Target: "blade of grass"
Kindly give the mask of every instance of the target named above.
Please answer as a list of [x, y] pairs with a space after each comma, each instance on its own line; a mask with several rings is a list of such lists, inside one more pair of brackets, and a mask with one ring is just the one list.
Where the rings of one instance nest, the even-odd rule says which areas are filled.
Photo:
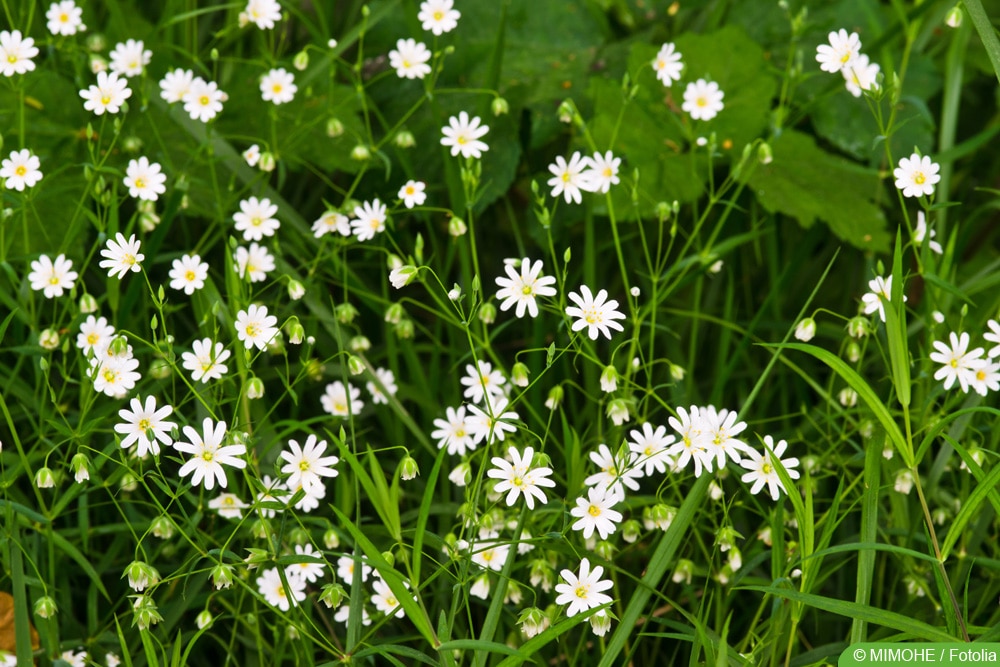
[[999, 81], [1000, 81], [1000, 41], [996, 34], [991, 21], [984, 9], [980, 0], [962, 0], [986, 50], [987, 54]]
[[[859, 539], [861, 543], [875, 543], [877, 539], [878, 517], [878, 498], [881, 479], [881, 468], [882, 452], [870, 442], [866, 452], [864, 475], [864, 489], [862, 497], [861, 520]], [[875, 549], [866, 548], [859, 550], [858, 558], [855, 602], [860, 605], [869, 606], [871, 594], [875, 561]], [[855, 618], [852, 622], [849, 644], [854, 644], [865, 641], [867, 634], [867, 622], [861, 618]]]

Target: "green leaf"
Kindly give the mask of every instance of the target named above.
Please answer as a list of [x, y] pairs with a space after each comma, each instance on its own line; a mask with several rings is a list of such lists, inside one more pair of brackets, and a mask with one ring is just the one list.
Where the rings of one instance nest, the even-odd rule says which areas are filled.
[[906, 633], [917, 639], [942, 642], [953, 642], [957, 639], [945, 631], [902, 614], [852, 602], [799, 592], [793, 589], [774, 586], [744, 586], [741, 590], [751, 590], [802, 603], [812, 608], [854, 619], [859, 619]]
[[911, 395], [910, 365], [907, 341], [906, 311], [903, 298], [902, 244], [901, 234], [897, 231], [892, 272], [891, 303], [884, 304], [886, 319], [886, 332], [893, 382], [897, 397], [904, 410], [909, 407]]
[[873, 202], [882, 188], [876, 173], [867, 171], [843, 158], [836, 157], [818, 148], [812, 138], [800, 132], [787, 130], [772, 141], [773, 161], [767, 165], [761, 165], [751, 172], [747, 182], [757, 196], [758, 201], [770, 212], [786, 214], [797, 219], [803, 227], [809, 227], [818, 219], [827, 224], [837, 237], [860, 249], [882, 252], [889, 248], [889, 236], [885, 229], [885, 220], [882, 210]]
[[980, 0], [962, 0], [982, 41], [997, 77], [1000, 81], [1000, 43], [992, 23], [985, 11]]
[[[885, 430], [892, 443], [903, 459], [907, 467], [913, 467], [914, 463], [913, 452], [885, 404], [881, 402], [869, 384], [855, 371], [835, 355], [824, 349], [811, 345], [799, 343], [784, 343], [780, 347], [806, 352], [827, 365], [843, 379], [859, 396], [872, 411], [879, 422]], [[779, 347], [776, 345], [767, 345], [767, 347]]]
[[978, 483], [967, 499], [963, 501], [961, 508], [951, 525], [941, 547], [941, 560], [946, 560], [955, 544], [962, 535], [968, 523], [976, 514], [985, 500], [989, 499], [997, 510], [1000, 511], [1000, 494], [996, 491], [997, 484], [1000, 484], [1000, 465], [995, 466], [989, 475], [985, 475], [973, 458], [961, 444], [947, 435], [942, 433], [942, 437], [954, 447], [969, 468], [973, 471]]
[[[861, 518], [859, 541], [866, 543], [876, 543], [878, 523], [878, 499], [881, 476], [881, 467], [882, 455], [881, 448], [874, 445], [874, 441], [870, 441], [867, 445], [864, 472], [864, 489], [862, 495]], [[861, 549], [858, 555], [855, 603], [868, 607], [872, 589], [875, 561], [875, 549]], [[857, 618], [852, 621], [850, 643], [853, 644], [865, 641], [867, 634], [867, 625], [864, 620]]]

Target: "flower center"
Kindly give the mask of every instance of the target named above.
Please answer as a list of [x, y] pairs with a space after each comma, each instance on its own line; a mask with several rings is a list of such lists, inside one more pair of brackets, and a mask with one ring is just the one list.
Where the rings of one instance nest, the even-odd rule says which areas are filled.
[[406, 194], [410, 196], [414, 195], [415, 193], [415, 188], [412, 186], [407, 186], [405, 190]]
[[569, 182], [571, 178], [571, 174], [567, 171], [562, 174], [561, 178], [564, 183], [568, 183]]
[[53, 274], [50, 278], [49, 280], [49, 284], [53, 285], [57, 285], [60, 283], [60, 279], [57, 275]]
[[250, 221], [252, 225], [256, 227], [261, 225], [263, 222], [262, 218], [258, 217], [252, 217]]
[[846, 64], [851, 58], [851, 52], [847, 50], [842, 56], [840, 60], [842, 64]]
[[699, 107], [705, 107], [708, 105], [708, 101], [707, 97], [703, 96], [701, 96], [696, 99], [696, 105]]
[[585, 584], [581, 584], [575, 589], [575, 593], [578, 598], [583, 599], [587, 599], [589, 592], [589, 586]]
[[597, 517], [601, 515], [601, 508], [594, 504], [589, 505], [588, 513], [593, 517]]
[[246, 335], [251, 338], [255, 338], [258, 336], [259, 332], [258, 328], [255, 324], [251, 323], [246, 325], [245, 330]]
[[764, 475], [768, 475], [772, 473], [774, 469], [769, 462], [764, 462], [761, 467], [761, 471]]
[[976, 372], [976, 379], [979, 381], [984, 381], [986, 377], [986, 372], [981, 369]]
[[190, 282], [192, 282], [196, 279], [196, 275], [194, 271], [192, 270], [188, 270], [185, 274], [185, 279]]
[[89, 333], [86, 338], [88, 344], [92, 346], [96, 344], [99, 340], [99, 336], [95, 333]]
[[13, 64], [18, 62], [18, 58], [16, 54], [10, 54], [7, 59], [9, 63]]
[[276, 83], [272, 85], [272, 89], [273, 93], [277, 94], [281, 93], [282, 89], [282, 85], [278, 83]]
[[59, 15], [59, 20], [61, 23], [65, 23], [69, 22], [69, 18], [68, 14], [64, 13], [63, 13]]
[[926, 181], [926, 175], [922, 172], [915, 172], [913, 176], [913, 180], [915, 184], [919, 185], [923, 185]]
[[438, 10], [433, 13], [433, 16], [434, 20], [439, 22], [443, 20], [444, 16], [444, 13], [440, 10]]
[[144, 418], [138, 421], [137, 427], [141, 432], [145, 432], [146, 430], [150, 429], [151, 425], [148, 418]]
[[522, 289], [522, 293], [525, 295], [530, 295], [534, 292], [532, 286], [528, 285], [524, 285]]
[[117, 377], [117, 373], [111, 369], [106, 369], [103, 371], [103, 375], [105, 382], [110, 383], [108, 384], [114, 383]]
[[198, 99], [199, 103], [203, 106], [208, 106], [210, 103], [210, 99], [207, 95], [203, 95]]
[[958, 368], [959, 364], [959, 363], [958, 359], [954, 359], [950, 360], [949, 365], [953, 368]]
[[133, 266], [136, 262], [135, 256], [126, 253], [123, 257], [123, 263], [129, 266]]
[[101, 103], [106, 106], [110, 104], [112, 98], [108, 95], [106, 94], [101, 97]]
[[305, 460], [304, 460], [299, 463], [299, 469], [304, 472], [309, 470], [311, 466], [309, 462]]
[[27, 167], [24, 165], [18, 165], [14, 170], [16, 175], [20, 177], [24, 177], [27, 172]]
[[457, 136], [456, 141], [459, 145], [463, 145], [467, 143], [467, 139], [464, 135], [461, 135]]
[[134, 179], [135, 188], [139, 189], [143, 189], [147, 187], [145, 180], [141, 177]]
[[205, 451], [201, 454], [201, 458], [206, 462], [212, 462], [214, 457], [213, 453], [210, 451]]

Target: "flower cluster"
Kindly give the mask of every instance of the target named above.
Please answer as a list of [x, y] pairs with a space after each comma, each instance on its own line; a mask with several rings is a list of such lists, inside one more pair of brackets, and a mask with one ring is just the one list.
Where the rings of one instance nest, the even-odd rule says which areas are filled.
[[936, 340], [932, 342], [935, 350], [929, 354], [930, 360], [942, 366], [934, 373], [934, 379], [943, 381], [944, 390], [950, 389], [957, 381], [962, 391], [966, 393], [971, 389], [981, 396], [985, 396], [990, 392], [1000, 391], [1000, 323], [994, 319], [987, 321], [988, 331], [983, 334], [983, 339], [995, 345], [986, 352], [982, 346], [970, 350], [971, 339], [968, 332], [950, 333], [948, 343]]
[[880, 73], [880, 66], [876, 63], [872, 63], [867, 55], [861, 53], [861, 42], [857, 33], [848, 33], [844, 28], [828, 34], [828, 44], [822, 44], [817, 47], [816, 59], [823, 71], [842, 74], [847, 89], [854, 97], [860, 97], [863, 91], [876, 91], [879, 86], [878, 77]]
[[[690, 115], [692, 120], [700, 120], [709, 121], [724, 109], [724, 93], [716, 82], [700, 78], [688, 83], [683, 93], [683, 102], [680, 108]], [[657, 78], [668, 88], [676, 81], [680, 81], [683, 68], [682, 55], [676, 50], [676, 46], [672, 43], [664, 43], [651, 63]]]

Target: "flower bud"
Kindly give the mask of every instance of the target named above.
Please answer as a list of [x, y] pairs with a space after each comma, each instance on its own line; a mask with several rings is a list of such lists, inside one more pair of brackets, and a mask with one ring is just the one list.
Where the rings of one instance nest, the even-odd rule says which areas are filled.
[[329, 138], [336, 138], [343, 135], [345, 131], [345, 127], [342, 121], [337, 118], [331, 118], [327, 120], [326, 127], [326, 133]]
[[557, 409], [560, 405], [563, 398], [563, 389], [559, 384], [550, 389], [548, 396], [544, 404], [548, 409], [553, 410]]
[[39, 345], [47, 350], [54, 350], [58, 348], [60, 341], [60, 337], [58, 331], [53, 328], [45, 328], [39, 335]]
[[215, 589], [218, 590], [229, 588], [232, 584], [234, 580], [234, 568], [232, 565], [220, 563], [213, 568], [210, 576]]
[[616, 369], [613, 365], [607, 365], [604, 369], [600, 377], [600, 383], [602, 391], [606, 393], [613, 393], [617, 388], [617, 382], [619, 378], [619, 375]]
[[676, 516], [677, 512], [677, 508], [659, 503], [648, 509], [649, 513], [649, 518], [655, 527], [661, 530], [666, 531]]
[[691, 560], [681, 558], [678, 561], [672, 576], [672, 581], [677, 584], [683, 583], [688, 585], [691, 583], [694, 571], [694, 564]]
[[336, 530], [329, 528], [324, 532], [323, 541], [324, 545], [327, 550], [334, 550], [339, 548], [340, 544], [340, 537]]
[[510, 110], [508, 101], [502, 97], [497, 97], [492, 100], [491, 107], [492, 113], [497, 117], [508, 114]]
[[251, 400], [261, 398], [264, 394], [264, 385], [262, 381], [259, 377], [254, 376], [250, 378], [247, 384], [246, 393], [247, 398]]
[[414, 266], [408, 264], [392, 270], [389, 275], [390, 282], [395, 289], [400, 289], [406, 285], [410, 284], [417, 276], [419, 270]]
[[336, 306], [334, 310], [335, 315], [339, 323], [344, 324], [351, 324], [353, 321], [359, 313], [357, 309], [350, 303], [344, 303]]
[[55, 485], [55, 479], [53, 471], [46, 466], [37, 470], [35, 476], [35, 486], [40, 489], [45, 488], [53, 488]]
[[288, 290], [289, 298], [295, 301], [299, 300], [305, 295], [305, 288], [302, 283], [295, 279], [291, 279], [288, 284]]
[[669, 371], [672, 379], [679, 382], [683, 380], [686, 374], [686, 370], [682, 367], [676, 364], [671, 363], [669, 366]]
[[848, 387], [841, 390], [838, 394], [838, 401], [842, 406], [850, 408], [857, 405], [858, 395], [856, 391]]
[[72, 457], [70, 465], [74, 473], [74, 480], [79, 484], [90, 479], [89, 468], [88, 466], [89, 460], [87, 456], [81, 452], [79, 452]]
[[305, 336], [304, 328], [298, 320], [293, 319], [286, 324], [286, 329], [288, 336], [289, 343], [296, 345], [302, 344]]
[[452, 470], [448, 477], [452, 483], [459, 487], [464, 487], [471, 482], [472, 474], [471, 467], [468, 462], [462, 462]]
[[512, 368], [511, 373], [511, 381], [515, 386], [522, 387], [527, 387], [529, 383], [529, 369], [523, 362], [516, 362]]
[[266, 151], [261, 154], [258, 164], [260, 170], [267, 173], [273, 172], [276, 167], [276, 157], [271, 151]]
[[601, 540], [594, 546], [594, 553], [598, 555], [602, 560], [612, 561], [616, 550], [613, 544], [605, 540]]
[[393, 303], [386, 309], [384, 317], [385, 322], [396, 325], [401, 321], [405, 315], [405, 311], [400, 303]]
[[196, 625], [200, 631], [206, 628], [210, 627], [213, 621], [213, 616], [209, 610], [205, 609], [198, 614], [196, 618]]
[[174, 534], [174, 523], [167, 517], [162, 515], [154, 518], [150, 525], [150, 530], [152, 535], [160, 539], [170, 539]]
[[758, 161], [763, 165], [769, 165], [773, 160], [773, 155], [771, 147], [768, 143], [765, 142], [758, 145], [757, 156]]
[[417, 461], [407, 454], [402, 460], [400, 466], [400, 478], [405, 481], [408, 481], [413, 479], [419, 475], [419, 469]]
[[622, 537], [624, 541], [630, 544], [635, 543], [639, 537], [641, 532], [641, 526], [637, 520], [633, 519], [630, 519], [622, 524]]
[[98, 304], [96, 298], [92, 295], [88, 293], [84, 293], [80, 298], [79, 303], [79, 309], [82, 314], [90, 314], [96, 312], [98, 309]]
[[352, 376], [356, 376], [365, 372], [365, 365], [362, 359], [354, 355], [350, 355], [348, 358], [348, 368], [349, 372]]
[[518, 622], [525, 637], [529, 639], [539, 634], [549, 627], [550, 623], [549, 617], [540, 609], [536, 607], [530, 607], [523, 610], [519, 616]]
[[860, 360], [861, 354], [860, 345], [855, 341], [850, 341], [846, 349], [846, 355], [848, 360], [852, 363], [856, 363]]
[[309, 53], [304, 49], [294, 56], [292, 65], [297, 71], [303, 71], [309, 66]]
[[371, 343], [369, 339], [362, 335], [351, 337], [349, 343], [349, 347], [352, 352], [357, 353], [365, 352], [371, 349]]
[[592, 632], [597, 636], [601, 637], [605, 636], [611, 627], [612, 621], [618, 619], [607, 609], [597, 611], [589, 617]]
[[34, 605], [34, 612], [39, 618], [46, 619], [53, 617], [58, 612], [58, 608], [55, 600], [51, 597], [47, 595], [37, 599]]
[[136, 560], [129, 564], [126, 568], [122, 576], [128, 578], [129, 586], [136, 592], [143, 592], [147, 587], [156, 585], [160, 580], [160, 574], [156, 569], [147, 563]]
[[448, 228], [448, 233], [453, 237], [459, 237], [465, 235], [468, 230], [466, 223], [460, 218], [454, 215], [449, 221]]
[[944, 21], [946, 25], [952, 28], [956, 28], [960, 27], [963, 19], [963, 11], [961, 5], [956, 3], [947, 13]]
[[859, 339], [868, 335], [869, 331], [868, 321], [864, 318], [860, 316], [855, 316], [848, 321], [847, 328], [848, 334], [853, 338]]
[[133, 611], [133, 626], [137, 626], [141, 630], [146, 630], [153, 625], [163, 620], [151, 598], [146, 595], [134, 596]]
[[815, 320], [811, 317], [807, 317], [800, 321], [796, 327], [794, 334], [795, 338], [801, 341], [806, 342], [810, 341], [815, 335], [817, 326]]
[[339, 607], [346, 594], [344, 588], [338, 583], [331, 583], [323, 586], [319, 599], [329, 608], [332, 609]]
[[629, 403], [626, 399], [620, 398], [616, 398], [609, 402], [606, 409], [606, 416], [611, 419], [615, 426], [620, 426], [621, 424], [630, 420]]
[[352, 150], [350, 154], [351, 159], [357, 161], [368, 161], [371, 157], [371, 151], [366, 145], [358, 144]]
[[399, 148], [404, 149], [412, 148], [417, 144], [414, 135], [409, 130], [403, 129], [396, 133], [393, 140], [395, 145]]
[[492, 303], [483, 303], [478, 312], [478, 317], [481, 322], [488, 325], [495, 322], [497, 313], [496, 306]]
[[395, 325], [394, 332], [398, 338], [406, 340], [412, 338], [414, 334], [414, 322], [407, 317]]

